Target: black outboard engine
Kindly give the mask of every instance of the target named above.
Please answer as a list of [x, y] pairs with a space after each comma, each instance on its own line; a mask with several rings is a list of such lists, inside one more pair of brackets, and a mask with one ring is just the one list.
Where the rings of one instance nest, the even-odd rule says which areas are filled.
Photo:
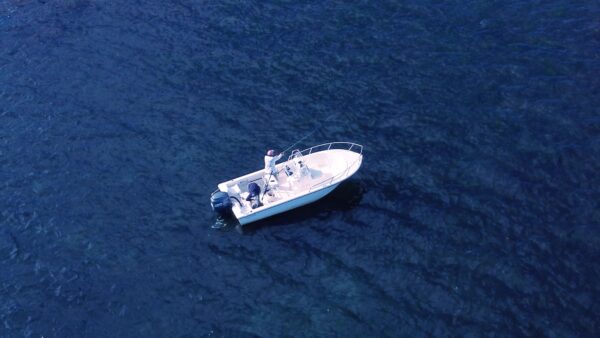
[[211, 194], [211, 198], [210, 198], [212, 209], [216, 212], [220, 214], [226, 214], [231, 211], [232, 203], [229, 196], [226, 192], [216, 191]]

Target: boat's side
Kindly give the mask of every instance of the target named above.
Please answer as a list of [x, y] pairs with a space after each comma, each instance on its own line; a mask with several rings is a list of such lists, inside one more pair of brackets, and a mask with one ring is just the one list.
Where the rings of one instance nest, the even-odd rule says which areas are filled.
[[[313, 202], [323, 197], [333, 190], [342, 182], [354, 174], [359, 168], [362, 162], [362, 146], [351, 143], [337, 142], [317, 146], [303, 150], [301, 156], [293, 155], [285, 162], [276, 165], [280, 178], [274, 182], [270, 196], [262, 200], [263, 204], [253, 208], [246, 199], [249, 193], [248, 188], [252, 182], [262, 187], [271, 176], [266, 177], [263, 169], [219, 184], [218, 188], [236, 201], [231, 210], [242, 225], [266, 218]], [[346, 149], [338, 149], [340, 145]]]
[[263, 219], [289, 210], [311, 203], [323, 197], [335, 189], [340, 184], [337, 183], [304, 195], [299, 196], [284, 203], [265, 209], [256, 212], [252, 212], [242, 217], [236, 215], [241, 225], [243, 225]]

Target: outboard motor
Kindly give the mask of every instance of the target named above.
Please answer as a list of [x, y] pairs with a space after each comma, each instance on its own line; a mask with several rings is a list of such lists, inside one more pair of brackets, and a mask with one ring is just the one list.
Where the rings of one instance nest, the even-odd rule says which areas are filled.
[[211, 194], [211, 206], [214, 211], [220, 214], [225, 214], [231, 212], [232, 203], [229, 196], [226, 192], [216, 191]]

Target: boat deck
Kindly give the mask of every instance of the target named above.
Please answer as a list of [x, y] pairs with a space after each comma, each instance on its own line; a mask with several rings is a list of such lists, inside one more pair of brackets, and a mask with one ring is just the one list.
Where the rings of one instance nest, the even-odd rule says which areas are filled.
[[[241, 180], [234, 185], [229, 191], [231, 196], [238, 198], [241, 205], [234, 203], [234, 212], [242, 217], [246, 214], [253, 210], [255, 212], [263, 208], [267, 208], [272, 205], [291, 199], [309, 192], [312, 187], [322, 181], [334, 177], [333, 173], [323, 171], [318, 168], [311, 168], [309, 162], [306, 163], [307, 169], [306, 175], [298, 176], [286, 172], [285, 167], [291, 165], [287, 161], [277, 166], [278, 171], [277, 175], [268, 176], [263, 171], [257, 172], [255, 177], [249, 177], [245, 180]], [[257, 183], [261, 189], [261, 199], [262, 206], [255, 209], [251, 209], [251, 202], [246, 200], [248, 193], [248, 185], [252, 182]], [[267, 180], [270, 180], [267, 186]], [[265, 187], [267, 190], [265, 194]]]

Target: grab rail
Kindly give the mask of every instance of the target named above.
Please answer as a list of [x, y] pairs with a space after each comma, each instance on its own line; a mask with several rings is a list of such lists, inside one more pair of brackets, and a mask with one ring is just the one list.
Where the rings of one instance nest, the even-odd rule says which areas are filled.
[[[336, 149], [348, 150], [356, 152], [362, 155], [363, 147], [362, 145], [350, 142], [330, 142], [310, 147], [299, 152], [303, 155], [307, 155], [312, 153], [314, 149], [319, 148], [323, 148], [327, 147], [328, 148], [323, 150], [328, 150], [332, 149], [332, 146]], [[358, 151], [353, 149], [354, 147], [358, 148]]]

